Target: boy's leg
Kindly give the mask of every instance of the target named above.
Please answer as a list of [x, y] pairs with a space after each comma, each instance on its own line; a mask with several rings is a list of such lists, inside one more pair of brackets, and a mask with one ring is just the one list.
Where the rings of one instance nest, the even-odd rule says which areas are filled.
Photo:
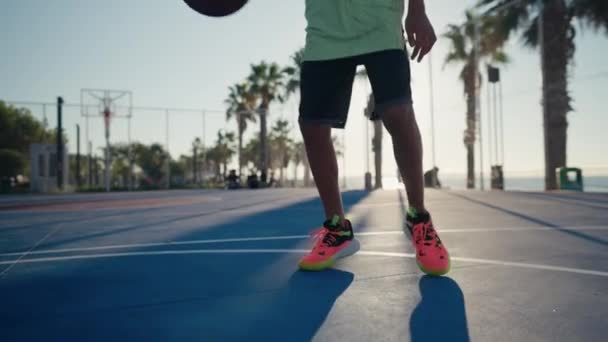
[[338, 170], [337, 160], [331, 136], [331, 126], [327, 124], [312, 124], [302, 123], [300, 126], [305, 144], [310, 167], [324, 208], [326, 220], [330, 220], [335, 214], [340, 217], [340, 223], [343, 223], [344, 217], [344, 211], [339, 187]]
[[355, 60], [349, 58], [335, 60], [306, 62], [302, 64], [301, 82], [300, 125], [306, 148], [308, 159], [325, 212], [325, 221], [322, 228], [315, 231], [315, 244], [310, 253], [304, 256], [299, 263], [300, 268], [307, 270], [322, 270], [332, 266], [337, 259], [351, 255], [359, 249], [359, 242], [355, 239], [351, 224], [348, 220], [344, 219], [344, 213], [338, 181], [338, 166], [331, 135], [331, 128], [344, 128], [348, 111], [356, 68]]
[[342, 59], [319, 61], [306, 61], [302, 65], [301, 81], [300, 126], [307, 152], [307, 155], [317, 188], [325, 210], [326, 219], [330, 219], [335, 215], [339, 216], [340, 220], [344, 221], [344, 212], [338, 183], [338, 167], [331, 135], [331, 128], [344, 128], [346, 121], [352, 93], [352, 88], [356, 70], [355, 60], [351, 58], [342, 58]]
[[405, 184], [409, 205], [418, 211], [425, 212], [423, 170], [422, 160], [423, 154], [421, 137], [413, 109], [412, 104], [399, 104], [386, 109], [382, 115], [382, 119], [385, 126], [392, 138], [394, 154], [396, 161]]
[[425, 207], [422, 161], [422, 144], [412, 105], [409, 62], [405, 51], [395, 50], [390, 50], [371, 54], [364, 56], [363, 61], [367, 70], [372, 86], [376, 103], [374, 119], [382, 119], [385, 126], [392, 137], [395, 157], [406, 186], [406, 190], [410, 207], [406, 216], [406, 224], [412, 235], [412, 239], [416, 252], [416, 258], [419, 266], [425, 273], [437, 275], [444, 274], [450, 270], [450, 260], [448, 252], [438, 235], [435, 229], [430, 216]]
[[412, 107], [412, 99], [410, 83], [410, 68], [406, 50], [386, 50], [362, 56], [362, 62], [365, 66], [372, 86], [376, 103], [375, 104], [374, 119], [382, 119], [384, 124], [392, 138], [395, 158], [406, 187], [409, 205], [419, 211], [425, 211], [422, 162], [422, 147], [421, 138]]
[[450, 271], [450, 258], [447, 250], [434, 227], [431, 217], [424, 205], [424, 186], [422, 160], [422, 143], [419, 130], [411, 103], [388, 107], [382, 114], [382, 119], [392, 138], [395, 157], [405, 183], [410, 208], [406, 216], [406, 224], [412, 235], [412, 239], [416, 252], [417, 264], [423, 272], [433, 275], [442, 275]]

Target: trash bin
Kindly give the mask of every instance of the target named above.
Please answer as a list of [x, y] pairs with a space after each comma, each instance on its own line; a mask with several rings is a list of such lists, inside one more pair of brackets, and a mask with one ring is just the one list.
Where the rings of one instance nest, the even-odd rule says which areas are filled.
[[570, 167], [563, 167], [557, 169], [557, 175], [558, 187], [560, 190], [583, 191], [583, 180], [582, 171], [580, 168]]

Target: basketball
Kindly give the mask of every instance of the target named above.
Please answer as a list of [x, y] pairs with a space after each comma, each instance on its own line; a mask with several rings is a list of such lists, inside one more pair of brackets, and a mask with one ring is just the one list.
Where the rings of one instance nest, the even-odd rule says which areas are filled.
[[207, 16], [216, 17], [221, 17], [229, 15], [239, 10], [246, 4], [248, 0], [184, 0], [185, 3], [191, 8], [199, 13]]

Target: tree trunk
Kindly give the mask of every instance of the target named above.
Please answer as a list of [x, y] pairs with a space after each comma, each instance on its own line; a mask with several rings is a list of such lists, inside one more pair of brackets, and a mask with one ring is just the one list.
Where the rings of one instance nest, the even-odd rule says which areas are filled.
[[544, 36], [544, 53], [542, 57], [544, 62], [543, 84], [544, 92], [544, 106], [543, 121], [545, 129], [545, 190], [557, 190], [556, 168], [566, 166], [567, 140], [567, 130], [568, 126], [567, 113], [572, 110], [570, 103], [571, 99], [568, 92], [567, 85], [568, 63], [574, 49], [569, 37], [569, 24], [566, 7], [564, 0], [553, 0], [546, 2], [543, 14], [544, 20], [543, 24]]
[[470, 145], [466, 145], [467, 155], [467, 188], [470, 189], [474, 189], [475, 187], [475, 170], [474, 149], [474, 144], [468, 144]]
[[260, 161], [262, 175], [263, 174], [267, 175], [268, 167], [268, 160], [267, 137], [267, 106], [262, 105], [261, 108], [262, 112], [260, 114]]
[[476, 124], [477, 120], [476, 115], [475, 84], [473, 66], [465, 66], [466, 69], [465, 74], [465, 92], [467, 105], [466, 122], [466, 127], [464, 133], [464, 143], [467, 153], [467, 189], [475, 189], [475, 154], [474, 150], [476, 138]]
[[279, 169], [279, 174], [280, 172], [279, 177], [280, 181], [279, 182], [281, 183], [279, 183], [281, 187], [283, 186], [284, 178], [284, 168], [281, 166]]
[[374, 121], [374, 137], [372, 142], [373, 146], [375, 165], [375, 189], [379, 189], [383, 187], [382, 182], [382, 138], [383, 128], [381, 119]]

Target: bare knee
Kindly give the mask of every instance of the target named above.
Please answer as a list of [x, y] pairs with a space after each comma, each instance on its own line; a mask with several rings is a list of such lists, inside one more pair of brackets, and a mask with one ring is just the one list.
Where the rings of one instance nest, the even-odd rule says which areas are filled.
[[387, 108], [381, 115], [384, 125], [391, 136], [398, 134], [403, 134], [405, 130], [412, 125], [416, 123], [414, 110], [411, 104], [402, 104]]

